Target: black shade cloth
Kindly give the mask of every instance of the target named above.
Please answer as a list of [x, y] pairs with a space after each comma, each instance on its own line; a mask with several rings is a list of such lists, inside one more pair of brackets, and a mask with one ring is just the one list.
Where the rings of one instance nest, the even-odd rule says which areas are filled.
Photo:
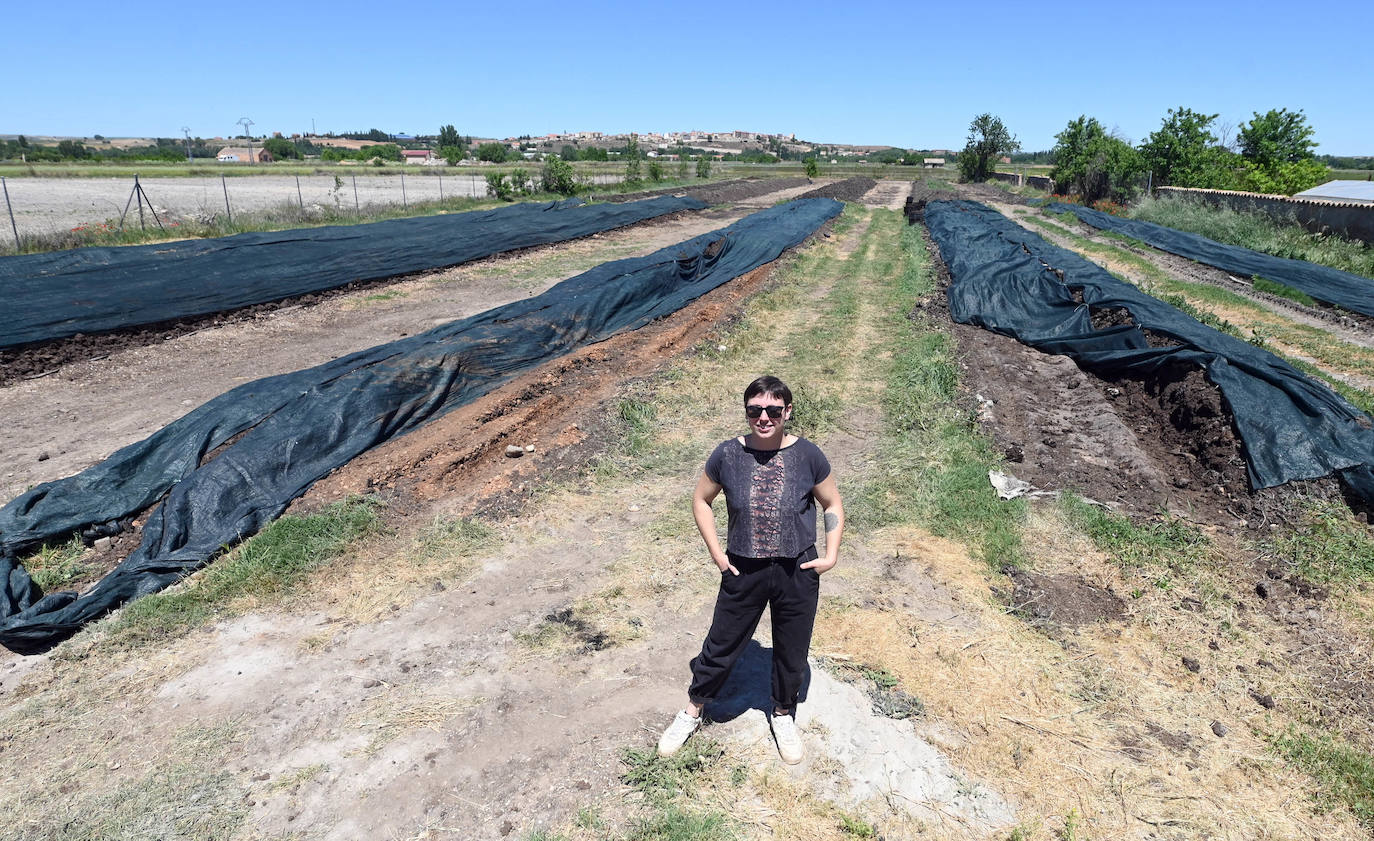
[[40, 254], [0, 257], [0, 300], [6, 304], [0, 323], [0, 348], [72, 336], [134, 327], [228, 310], [343, 286], [350, 283], [451, 266], [501, 252], [577, 238], [680, 211], [706, 208], [698, 199], [664, 196], [630, 203], [583, 205], [577, 198], [551, 203], [524, 203], [488, 210], [342, 226], [246, 233], [227, 237], [123, 247], [94, 247]]
[[[318, 479], [363, 452], [473, 399], [540, 363], [667, 315], [729, 280], [773, 260], [840, 212], [842, 204], [826, 198], [790, 202], [751, 215], [728, 227], [639, 258], [610, 262], [553, 286], [545, 293], [302, 371], [266, 378], [231, 390], [80, 474], [36, 487], [0, 509], [0, 644], [23, 654], [43, 650], [130, 599], [162, 589], [205, 564], [216, 552], [257, 532]], [[164, 498], [144, 526], [141, 546], [85, 595], [65, 591], [40, 598], [15, 555], [36, 544], [86, 526], [120, 520]], [[206, 454], [240, 433], [244, 434], [203, 466], [198, 466]]]
[[[1252, 488], [1260, 488], [1338, 473], [1355, 492], [1370, 500], [1374, 442], [1370, 418], [1319, 381], [1313, 380], [1269, 352], [1207, 326], [1167, 304], [1145, 294], [1075, 254], [1050, 244], [980, 203], [940, 201], [926, 206], [924, 219], [950, 271], [949, 306], [953, 319], [1008, 335], [1045, 352], [1069, 356], [1086, 369], [1099, 374], [1145, 377], [1165, 365], [1182, 362], [1200, 366], [1228, 402], [1245, 451]], [[1136, 323], [1095, 330], [1091, 324], [1089, 308], [1125, 308]], [[1150, 347], [1141, 327], [1174, 342], [1176, 346]], [[1073, 290], [1081, 290], [1082, 303], [1074, 299]]]
[[1261, 277], [1300, 290], [1317, 300], [1374, 317], [1374, 280], [1318, 264], [1270, 255], [1237, 246], [1220, 243], [1197, 234], [1181, 231], [1146, 221], [1121, 218], [1085, 207], [1062, 203], [1053, 203], [1047, 206], [1055, 212], [1072, 212], [1082, 221], [1096, 228], [1126, 235], [1160, 249], [1246, 278]]

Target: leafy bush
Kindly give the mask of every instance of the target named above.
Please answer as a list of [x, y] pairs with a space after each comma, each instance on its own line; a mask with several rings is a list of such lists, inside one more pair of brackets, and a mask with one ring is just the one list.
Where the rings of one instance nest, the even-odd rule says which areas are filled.
[[494, 142], [480, 144], [476, 152], [477, 158], [482, 161], [486, 161], [496, 163], [501, 163], [507, 161], [507, 148], [502, 144]]
[[446, 161], [450, 166], [456, 166], [463, 160], [466, 155], [466, 149], [459, 145], [446, 145], [440, 147], [438, 151], [440, 157]]
[[273, 137], [265, 140], [262, 145], [272, 156], [276, 160], [301, 159], [303, 156], [295, 144], [285, 138]]
[[817, 178], [820, 174], [820, 169], [817, 160], [813, 157], [806, 159], [804, 163], [804, 169], [806, 177], [811, 178]]
[[696, 162], [696, 176], [699, 178], [709, 178], [711, 173], [711, 161], [705, 156], [699, 156]]
[[488, 194], [503, 201], [514, 201], [514, 188], [504, 173], [488, 173], [485, 177]]
[[541, 189], [545, 192], [549, 192], [572, 197], [578, 190], [578, 186], [573, 168], [566, 160], [551, 156], [544, 163], [540, 177]]
[[1139, 189], [1141, 177], [1144, 173], [1144, 163], [1139, 153], [1123, 140], [1108, 134], [1098, 120], [1084, 116], [1069, 122], [1064, 131], [1056, 135], [1057, 143], [1051, 154], [1055, 164], [1050, 176], [1058, 188], [1079, 195], [1085, 204], [1091, 204], [1105, 198], [1121, 203], [1130, 200]]
[[665, 175], [663, 167], [660, 161], [654, 159], [649, 162], [647, 169], [648, 175], [651, 181], [656, 182], [660, 182], [664, 180]]
[[1207, 115], [1181, 107], [1169, 111], [1160, 128], [1147, 137], [1140, 150], [1146, 168], [1152, 172], [1155, 184], [1217, 189], [1231, 189], [1235, 187], [1234, 154], [1222, 146], [1210, 128], [1219, 115]]

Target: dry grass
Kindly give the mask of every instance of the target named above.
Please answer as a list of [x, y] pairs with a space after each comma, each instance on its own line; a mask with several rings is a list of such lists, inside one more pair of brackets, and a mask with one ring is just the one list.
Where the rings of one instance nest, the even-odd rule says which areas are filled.
[[[1057, 838], [1072, 811], [1082, 837], [1191, 837], [1212, 831], [1225, 838], [1361, 837], [1361, 831], [1348, 814], [1315, 812], [1305, 796], [1306, 779], [1277, 760], [1265, 740], [1299, 715], [1298, 700], [1310, 693], [1302, 680], [1286, 672], [1257, 673], [1256, 660], [1275, 656], [1266, 643], [1278, 635], [1263, 616], [1237, 617], [1230, 603], [1203, 597], [1199, 613], [1180, 609], [1180, 596], [1223, 589], [1218, 581], [1175, 581], [1169, 589], [1150, 588], [1133, 600], [1124, 622], [1044, 633], [1034, 630], [991, 597], [976, 563], [955, 545], [922, 538], [917, 531], [872, 536], [868, 544], [885, 556], [896, 552], [948, 589], [948, 607], [963, 618], [961, 624], [899, 609], [866, 607], [883, 577], [855, 578], [856, 590], [843, 600], [829, 600], [817, 623], [816, 653], [858, 656], [898, 677], [899, 685], [924, 700], [928, 717], [958, 735], [940, 740], [956, 764], [1018, 804], [1023, 838]], [[1150, 572], [1119, 569], [1065, 525], [1057, 508], [1043, 503], [1032, 508], [1027, 544], [1035, 547], [1034, 566], [1039, 572], [1081, 575], [1121, 592], [1136, 589]], [[1279, 708], [1269, 712], [1250, 699], [1251, 688], [1274, 696]], [[1212, 734], [1211, 721], [1221, 721], [1231, 730], [1223, 740]], [[1184, 654], [1202, 661], [1197, 675], [1181, 665]], [[881, 593], [891, 605], [895, 589], [890, 578]]]
[[390, 686], [383, 692], [368, 698], [360, 710], [348, 719], [348, 726], [370, 734], [370, 739], [362, 751], [371, 757], [399, 736], [422, 730], [440, 732], [445, 725], [485, 703], [484, 697], [456, 697], [437, 694], [426, 690], [424, 686]]

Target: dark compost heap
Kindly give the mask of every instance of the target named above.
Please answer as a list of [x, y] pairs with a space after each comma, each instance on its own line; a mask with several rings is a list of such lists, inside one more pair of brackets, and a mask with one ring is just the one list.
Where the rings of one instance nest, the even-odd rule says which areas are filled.
[[1220, 243], [1197, 234], [1181, 231], [1146, 221], [1120, 218], [1085, 207], [1054, 202], [1048, 208], [1056, 212], [1071, 212], [1087, 225], [1132, 237], [1159, 249], [1247, 278], [1258, 276], [1300, 290], [1315, 299], [1354, 312], [1374, 317], [1374, 279], [1304, 261], [1278, 257], [1237, 246]]
[[584, 205], [577, 198], [553, 203], [527, 203], [465, 213], [389, 220], [365, 224], [247, 233], [221, 238], [121, 247], [98, 247], [0, 258], [0, 299], [6, 302], [6, 315], [0, 330], [0, 348], [151, 324], [243, 307], [353, 283], [455, 265], [505, 251], [569, 240], [680, 211], [704, 209], [707, 205], [696, 199], [664, 196], [631, 203]]
[[[1369, 417], [1320, 382], [1311, 379], [1271, 353], [1202, 324], [1173, 307], [1147, 295], [1073, 253], [1050, 244], [982, 204], [964, 201], [935, 201], [924, 207], [924, 219], [953, 277], [947, 293], [952, 318], [1009, 336], [1047, 353], [1066, 355], [1098, 376], [1150, 378], [1182, 363], [1200, 368], [1222, 392], [1244, 446], [1250, 484], [1255, 489], [1337, 474], [1355, 496], [1374, 500], [1374, 434]], [[1093, 322], [1093, 312], [1122, 311], [1126, 317], [1098, 329]]]

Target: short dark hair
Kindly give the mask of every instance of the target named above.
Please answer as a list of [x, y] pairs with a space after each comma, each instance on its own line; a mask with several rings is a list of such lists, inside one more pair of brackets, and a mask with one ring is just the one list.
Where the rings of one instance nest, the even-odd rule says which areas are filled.
[[792, 393], [788, 386], [776, 377], [769, 375], [760, 377], [749, 384], [744, 393], [744, 401], [746, 405], [751, 398], [762, 394], [782, 400], [786, 406], [792, 404]]

